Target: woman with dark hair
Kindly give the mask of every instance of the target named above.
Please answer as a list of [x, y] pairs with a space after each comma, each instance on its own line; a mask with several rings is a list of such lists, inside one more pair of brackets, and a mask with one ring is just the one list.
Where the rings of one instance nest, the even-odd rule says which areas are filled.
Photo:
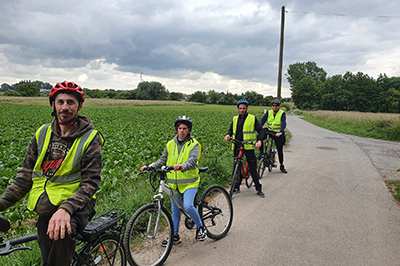
[[[198, 162], [200, 158], [201, 151], [201, 147], [200, 143], [190, 135], [192, 127], [192, 122], [190, 118], [185, 116], [179, 116], [174, 123], [176, 136], [168, 142], [160, 159], [148, 166], [155, 169], [165, 165], [170, 166], [174, 166], [174, 171], [167, 174], [167, 179], [168, 185], [175, 191], [173, 196], [178, 202], [183, 203], [184, 209], [195, 223], [197, 228], [195, 239], [197, 241], [204, 241], [207, 237], [207, 232], [200, 218], [198, 211], [193, 205], [200, 181], [198, 166]], [[179, 227], [181, 216], [180, 210], [171, 198], [171, 205], [174, 230], [174, 235], [173, 244], [177, 244], [181, 242], [179, 234]], [[142, 166], [140, 170], [145, 171], [147, 166]], [[160, 244], [167, 245], [167, 239]]]

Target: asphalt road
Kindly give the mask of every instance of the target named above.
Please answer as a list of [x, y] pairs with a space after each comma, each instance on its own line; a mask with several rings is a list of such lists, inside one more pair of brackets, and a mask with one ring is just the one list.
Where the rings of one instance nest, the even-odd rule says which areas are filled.
[[220, 241], [207, 240], [201, 244], [194, 241], [194, 232], [181, 227], [182, 243], [174, 246], [172, 252], [165, 265], [200, 265], [204, 266], [225, 265], [300, 265], [391, 266], [400, 265], [400, 206], [395, 203], [384, 182], [385, 179], [399, 179], [399, 175], [396, 171], [400, 166], [400, 143], [368, 139], [337, 133], [314, 126], [295, 116], [288, 116], [288, 128], [293, 136], [289, 144], [284, 147], [285, 164], [289, 174], [283, 174], [276, 168], [262, 177], [263, 192], [267, 195], [264, 199], [257, 197], [254, 189], [248, 189], [242, 184], [242, 192], [233, 198], [234, 208], [234, 219], [232, 227], [228, 235]]

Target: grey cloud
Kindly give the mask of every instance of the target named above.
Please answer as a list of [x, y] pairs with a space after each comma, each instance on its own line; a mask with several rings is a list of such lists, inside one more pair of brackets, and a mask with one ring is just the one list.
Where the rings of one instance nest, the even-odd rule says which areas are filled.
[[[2, 8], [0, 12], [0, 22], [5, 26], [0, 28], [0, 51], [9, 62], [27, 65], [41, 65], [49, 68], [54, 67], [74, 68], [85, 67], [92, 59], [104, 59], [106, 63], [116, 64], [119, 71], [137, 73], [143, 72], [147, 74], [166, 78], [177, 77], [189, 73], [213, 72], [233, 79], [257, 81], [274, 86], [276, 82], [279, 46], [280, 16], [281, 6], [285, 5], [286, 9], [284, 59], [284, 70], [290, 64], [306, 61], [314, 61], [331, 75], [342, 73], [348, 70], [362, 70], [366, 64], [368, 56], [378, 53], [382, 49], [388, 53], [395, 48], [400, 34], [397, 30], [397, 25], [400, 19], [393, 18], [383, 19], [380, 15], [397, 16], [400, 3], [394, 0], [386, 1], [384, 5], [371, 1], [358, 2], [341, 0], [333, 1], [313, 1], [309, 0], [287, 1], [270, 0], [266, 1], [221, 1], [198, 7], [190, 5], [191, 1], [148, 0], [144, 1], [79, 1], [75, 0], [63, 2], [47, 0], [33, 1], [18, 0], [14, 1], [2, 1]], [[87, 67], [93, 70], [100, 69], [100, 65], [93, 63]], [[245, 10], [250, 3], [255, 3], [251, 10]], [[244, 10], [232, 10], [234, 4]], [[349, 14], [341, 17], [337, 14]]]

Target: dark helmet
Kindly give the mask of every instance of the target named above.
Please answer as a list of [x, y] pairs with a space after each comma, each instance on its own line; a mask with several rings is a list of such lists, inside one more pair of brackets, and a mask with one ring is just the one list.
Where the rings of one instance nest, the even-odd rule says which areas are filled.
[[179, 124], [185, 124], [191, 131], [192, 127], [192, 119], [191, 121], [190, 117], [184, 116], [179, 116], [176, 120], [174, 125], [175, 127], [176, 128], [177, 128]]
[[237, 106], [238, 108], [240, 104], [246, 104], [247, 107], [248, 105], [248, 101], [245, 100], [245, 97], [242, 97], [244, 98], [240, 100], [237, 102]]
[[276, 104], [276, 105], [280, 105], [280, 101], [278, 99], [274, 99], [273, 101], [272, 99], [271, 105]]
[[54, 101], [57, 94], [62, 91], [68, 91], [75, 92], [75, 93], [78, 97], [79, 102], [85, 102], [84, 93], [81, 87], [75, 83], [74, 82], [70, 82], [64, 81], [60, 83], [58, 83], [52, 88], [50, 93], [49, 96], [49, 101], [51, 106], [53, 101]]

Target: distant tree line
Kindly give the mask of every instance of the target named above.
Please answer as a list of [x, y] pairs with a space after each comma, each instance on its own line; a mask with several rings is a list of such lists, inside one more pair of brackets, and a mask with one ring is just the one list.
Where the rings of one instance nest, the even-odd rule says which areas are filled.
[[53, 86], [51, 84], [42, 82], [43, 81], [37, 81], [23, 80], [19, 82], [11, 85], [10, 85], [6, 83], [1, 84], [0, 88], [0, 92], [3, 92], [2, 95], [7, 96], [11, 96], [32, 97], [38, 97], [43, 96], [43, 93], [41, 93], [41, 89], [43, 91], [50, 91]]
[[[170, 92], [159, 82], [151, 81], [153, 82], [144, 81], [139, 83], [136, 89], [130, 90], [122, 90], [106, 89], [104, 90], [83, 88], [86, 98], [126, 99], [153, 100], [171, 100], [178, 101], [185, 100], [193, 102], [228, 105], [235, 105], [237, 101], [245, 97], [250, 104], [256, 106], [269, 106], [274, 96], [265, 96], [253, 91], [247, 91], [241, 94], [221, 93], [211, 90], [207, 92], [197, 91], [185, 98], [183, 93], [174, 92]], [[5, 96], [27, 96], [34, 97], [47, 96], [53, 86], [51, 84], [38, 81], [33, 81], [25, 80], [11, 85], [4, 83], [1, 86], [0, 92]], [[284, 101], [288, 101], [291, 99], [284, 99]]]
[[[243, 93], [239, 94], [226, 93], [220, 93], [213, 91], [215, 90], [211, 90], [207, 92], [197, 91], [192, 94], [188, 100], [193, 102], [197, 102], [213, 104], [230, 105], [235, 105], [239, 100], [244, 98], [248, 101], [250, 105], [257, 106], [269, 106], [274, 98], [273, 96], [268, 96], [264, 97], [264, 96], [256, 92], [252, 91], [247, 91]], [[289, 101], [289, 99], [284, 99], [285, 101]]]
[[292, 100], [298, 109], [310, 110], [356, 111], [365, 112], [375, 112], [400, 113], [400, 77], [389, 77], [385, 74], [380, 74], [376, 80], [366, 74], [359, 72], [355, 74], [347, 72], [343, 75], [336, 75], [329, 77], [324, 69], [317, 66], [316, 62], [304, 62], [289, 65], [286, 75], [292, 91]]

